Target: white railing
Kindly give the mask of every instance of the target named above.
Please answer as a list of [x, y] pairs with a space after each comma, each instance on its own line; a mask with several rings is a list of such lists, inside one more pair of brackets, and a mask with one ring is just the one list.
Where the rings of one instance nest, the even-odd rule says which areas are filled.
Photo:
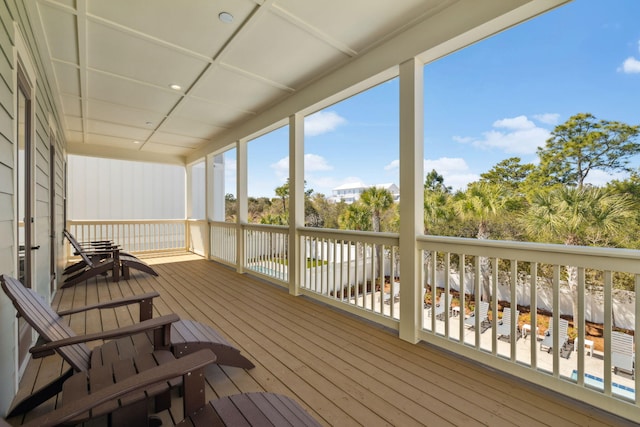
[[386, 233], [349, 232], [338, 230], [304, 228], [299, 230], [301, 257], [300, 261], [300, 288], [315, 297], [320, 297], [325, 301], [351, 311], [355, 311], [368, 318], [372, 318], [386, 325], [393, 326], [399, 318], [399, 268], [398, 235]]
[[288, 281], [289, 247], [288, 243], [289, 235], [289, 228], [285, 226], [264, 225], [250, 224], [242, 224], [244, 243], [244, 256], [243, 265], [245, 269], [258, 274], [264, 276], [281, 285], [288, 286]]
[[[614, 249], [438, 237], [418, 237], [418, 247], [424, 259], [423, 290], [425, 297], [420, 338], [503, 370], [578, 398], [592, 404], [637, 420], [640, 416], [637, 406], [640, 378], [632, 375], [633, 367], [638, 365], [637, 353], [633, 354], [632, 330], [637, 330], [640, 320], [637, 315], [640, 303], [635, 297], [635, 290], [640, 282], [640, 253], [634, 250]], [[625, 373], [616, 351], [615, 329], [621, 329], [630, 342], [628, 366]], [[553, 331], [561, 331], [565, 319], [570, 322], [567, 341], [557, 333], [546, 339], [544, 332], [550, 323]], [[586, 337], [587, 319], [590, 332], [602, 331], [602, 346], [594, 353], [594, 339]], [[631, 284], [633, 291], [613, 291], [614, 282], [624, 280]], [[483, 299], [489, 301], [488, 320], [483, 322], [479, 315]], [[500, 325], [506, 307], [513, 313], [510, 324]], [[579, 315], [574, 317], [574, 306]]]
[[70, 232], [79, 241], [112, 240], [120, 246], [123, 251], [130, 252], [152, 252], [170, 250], [186, 250], [186, 222], [183, 218], [174, 220], [96, 220], [92, 221], [86, 220], [69, 220], [66, 227]]
[[211, 259], [233, 266], [237, 265], [237, 233], [238, 225], [235, 223], [215, 221], [209, 222], [210, 228], [210, 255]]
[[[640, 305], [635, 292], [640, 282], [640, 251], [426, 236], [418, 236], [416, 249], [423, 262], [423, 274], [418, 283], [403, 286], [416, 286], [425, 299], [418, 302], [423, 321], [418, 327], [418, 338], [498, 369], [582, 400], [596, 406], [640, 422], [639, 400], [636, 393], [640, 386], [640, 378], [632, 374], [640, 361], [633, 344], [633, 332], [640, 327]], [[290, 259], [288, 227], [264, 225], [209, 222], [210, 258], [244, 269], [280, 285], [288, 286], [288, 262], [298, 262], [301, 293], [394, 329], [399, 329], [400, 311], [399, 237], [394, 234], [303, 228], [297, 230], [300, 240], [300, 260]], [[70, 231], [80, 240], [114, 239], [128, 251], [174, 249], [185, 249], [185, 220], [169, 221], [69, 221]], [[567, 340], [554, 333], [550, 342], [543, 342], [544, 331], [550, 326], [560, 332], [565, 319], [570, 322]], [[243, 258], [237, 261], [237, 243], [238, 229], [243, 239]], [[480, 317], [483, 299], [488, 303], [487, 320]], [[619, 348], [624, 340], [631, 342], [628, 356]], [[501, 324], [507, 307], [513, 315], [511, 321]], [[628, 290], [614, 289], [619, 282], [626, 282]], [[203, 224], [198, 223], [199, 235]]]

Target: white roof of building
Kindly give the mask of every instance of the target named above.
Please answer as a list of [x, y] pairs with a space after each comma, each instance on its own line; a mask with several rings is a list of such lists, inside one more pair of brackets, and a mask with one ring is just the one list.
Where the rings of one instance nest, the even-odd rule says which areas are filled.
[[388, 183], [371, 185], [367, 185], [361, 182], [356, 182], [354, 183], [349, 183], [333, 188], [333, 191], [342, 190], [346, 190], [364, 188], [368, 188], [372, 187], [388, 189], [392, 187], [398, 187], [393, 183]]
[[357, 182], [353, 183], [349, 183], [333, 188], [334, 191], [337, 190], [358, 189], [356, 188], [365, 188], [370, 187], [361, 182]]

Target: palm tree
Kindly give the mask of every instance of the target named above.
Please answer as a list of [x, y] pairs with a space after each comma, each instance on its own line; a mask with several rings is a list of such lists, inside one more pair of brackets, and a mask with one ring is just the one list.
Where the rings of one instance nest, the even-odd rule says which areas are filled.
[[[373, 187], [369, 187], [361, 193], [359, 201], [363, 206], [370, 211], [372, 227], [374, 232], [380, 232], [380, 221], [382, 214], [388, 210], [393, 206], [394, 200], [392, 193], [384, 188]], [[381, 260], [382, 245], [375, 245], [375, 256], [372, 261], [376, 267], [377, 275], [379, 277], [381, 276], [380, 267], [378, 260]]]
[[289, 179], [287, 179], [286, 183], [281, 186], [275, 188], [275, 193], [277, 196], [281, 198], [282, 202], [283, 207], [282, 205], [283, 212], [286, 212], [286, 199], [288, 198], [289, 194]]
[[[476, 182], [469, 185], [466, 191], [457, 195], [457, 200], [455, 201], [454, 208], [457, 214], [464, 219], [472, 219], [478, 222], [478, 229], [476, 237], [479, 239], [489, 239], [489, 224], [491, 220], [499, 217], [505, 210], [507, 201], [506, 192], [502, 185], [488, 182]], [[490, 297], [490, 275], [491, 267], [489, 261], [485, 256], [479, 258], [483, 286], [481, 298], [485, 301], [489, 301]], [[461, 283], [461, 288], [465, 285]]]
[[374, 232], [380, 232], [380, 219], [383, 213], [391, 207], [394, 202], [393, 195], [387, 190], [383, 188], [369, 187], [362, 192], [359, 201], [371, 212], [371, 218], [372, 228]]
[[370, 212], [363, 206], [357, 203], [354, 203], [347, 206], [344, 212], [339, 216], [338, 220], [339, 224], [342, 229], [362, 231], [370, 230], [371, 226], [371, 219]]
[[[609, 239], [623, 231], [629, 219], [633, 217], [634, 211], [632, 200], [625, 194], [613, 193], [597, 187], [560, 187], [548, 192], [537, 193], [533, 196], [530, 208], [522, 217], [524, 227], [532, 235], [548, 241], [559, 241], [567, 245], [583, 245], [589, 242], [600, 242], [604, 239]], [[567, 266], [568, 284], [572, 294], [572, 298], [574, 325], [578, 326], [577, 295], [578, 281], [577, 276], [578, 270], [576, 266]]]

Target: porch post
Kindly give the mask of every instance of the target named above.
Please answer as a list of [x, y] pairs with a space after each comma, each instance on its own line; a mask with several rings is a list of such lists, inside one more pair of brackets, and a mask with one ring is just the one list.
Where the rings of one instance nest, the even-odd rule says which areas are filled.
[[248, 220], [248, 182], [247, 178], [248, 174], [247, 165], [247, 140], [240, 140], [236, 142], [236, 180], [237, 190], [236, 235], [236, 269], [238, 273], [244, 273], [244, 239], [243, 224], [246, 224]]
[[207, 260], [210, 260], [211, 248], [211, 232], [210, 221], [214, 216], [214, 200], [215, 192], [214, 194], [215, 183], [213, 176], [214, 168], [212, 164], [215, 158], [212, 154], [205, 157], [205, 184], [204, 188], [205, 194], [205, 219], [207, 223], [206, 228], [206, 235], [204, 239], [204, 255]]
[[423, 210], [424, 196], [423, 189], [424, 159], [423, 134], [424, 122], [423, 81], [423, 64], [415, 58], [400, 64], [399, 72], [400, 82], [400, 189], [401, 190], [399, 248], [401, 256], [400, 269], [400, 319], [399, 334], [400, 338], [413, 343], [418, 342], [418, 332], [422, 324], [422, 306], [423, 292], [421, 278], [421, 255], [417, 249], [416, 235], [423, 233]]
[[302, 264], [300, 257], [300, 244], [297, 229], [304, 226], [304, 116], [300, 114], [295, 114], [289, 117], [289, 198], [289, 237], [288, 270], [289, 292], [293, 295], [300, 295], [300, 272], [299, 268]]
[[188, 251], [191, 249], [191, 240], [190, 236], [191, 234], [189, 220], [191, 217], [193, 209], [192, 188], [193, 181], [192, 178], [192, 166], [188, 164], [185, 168], [186, 177], [185, 184], [186, 188], [185, 195], [185, 203], [186, 207], [185, 218], [185, 250]]

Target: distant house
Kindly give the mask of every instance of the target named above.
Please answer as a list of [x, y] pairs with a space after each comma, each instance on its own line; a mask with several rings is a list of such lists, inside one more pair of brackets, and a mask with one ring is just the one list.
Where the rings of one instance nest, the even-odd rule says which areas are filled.
[[348, 204], [350, 204], [358, 200], [362, 192], [366, 189], [372, 187], [380, 188], [388, 190], [393, 196], [395, 202], [399, 202], [400, 194], [399, 188], [396, 184], [390, 183], [371, 185], [367, 185], [361, 182], [352, 183], [344, 184], [333, 189], [332, 190], [332, 195], [328, 200], [336, 203], [342, 201]]

